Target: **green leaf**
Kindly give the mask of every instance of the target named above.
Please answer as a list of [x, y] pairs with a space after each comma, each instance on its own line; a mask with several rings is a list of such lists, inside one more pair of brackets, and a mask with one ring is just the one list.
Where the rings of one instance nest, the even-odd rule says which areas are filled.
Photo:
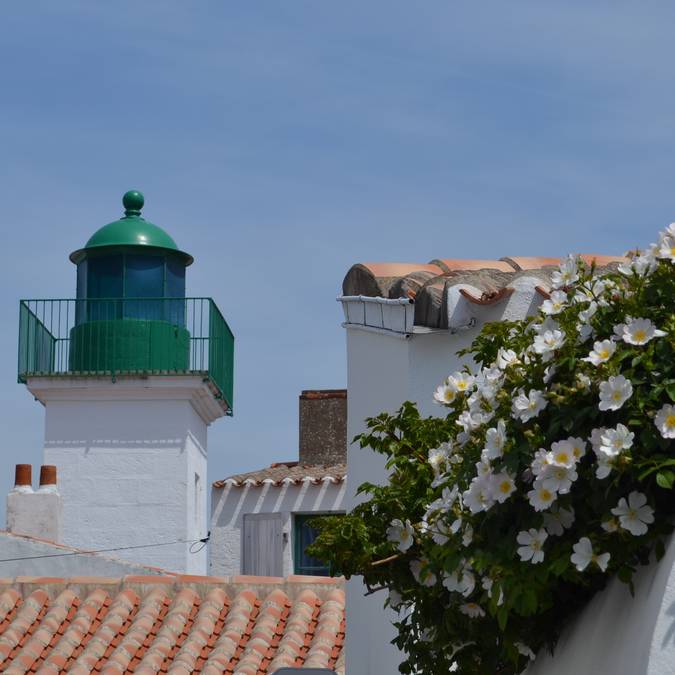
[[673, 485], [675, 481], [675, 474], [671, 471], [666, 471], [657, 473], [656, 478], [656, 482], [659, 487], [666, 489], [672, 489]]
[[666, 390], [671, 400], [671, 401], [675, 402], [675, 382], [674, 384], [670, 384], [665, 387]]

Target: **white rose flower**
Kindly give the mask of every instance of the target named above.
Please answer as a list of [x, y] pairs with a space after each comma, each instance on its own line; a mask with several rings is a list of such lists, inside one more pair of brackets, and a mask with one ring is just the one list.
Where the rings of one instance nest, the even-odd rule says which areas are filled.
[[506, 435], [505, 424], [503, 420], [499, 420], [496, 427], [490, 428], [487, 430], [486, 435], [485, 447], [482, 452], [485, 458], [489, 460], [496, 459], [503, 456], [504, 447], [507, 439]]
[[629, 431], [627, 427], [619, 423], [615, 429], [606, 429], [601, 436], [601, 441], [600, 452], [610, 457], [617, 457], [623, 450], [631, 449], [635, 434]]
[[578, 475], [574, 467], [570, 468], [549, 465], [542, 470], [537, 480], [544, 489], [561, 494], [565, 494], [569, 493], [573, 482], [577, 480]]
[[512, 416], [524, 423], [535, 417], [548, 405], [548, 401], [543, 397], [543, 392], [532, 389], [527, 395], [521, 390], [514, 400], [512, 406]]
[[543, 513], [544, 522], [544, 526], [549, 535], [554, 536], [561, 536], [564, 532], [564, 530], [569, 528], [573, 524], [575, 515], [574, 510], [570, 507], [569, 509], [553, 507], [548, 513]]
[[435, 473], [439, 472], [442, 466], [447, 464], [451, 447], [447, 444], [443, 444], [437, 448], [433, 448], [428, 451], [428, 461]]
[[602, 522], [601, 525], [602, 529], [609, 533], [613, 533], [617, 532], [619, 528], [619, 524], [617, 518], [612, 518]]
[[578, 437], [570, 437], [566, 440], [570, 445], [572, 449], [572, 453], [577, 461], [583, 457], [586, 453], [586, 442], [582, 438]]
[[527, 493], [528, 500], [532, 506], [536, 511], [542, 511], [548, 509], [554, 502], [557, 496], [555, 492], [548, 489], [541, 484], [535, 483], [533, 489]]
[[475, 477], [471, 483], [469, 489], [465, 491], [462, 495], [464, 506], [469, 508], [470, 512], [474, 514], [483, 511], [487, 511], [494, 503], [494, 498], [492, 497], [491, 484], [489, 477]]
[[469, 565], [464, 563], [461, 569], [450, 574], [444, 573], [443, 576], [442, 584], [449, 592], [457, 592], [467, 597], [472, 593], [475, 587], [475, 577]]
[[405, 552], [410, 548], [414, 542], [414, 530], [409, 520], [406, 520], [404, 524], [400, 519], [394, 519], [387, 531], [387, 537], [388, 541], [395, 543], [400, 552]]
[[389, 588], [389, 606], [395, 611], [399, 613], [403, 608], [403, 599], [400, 593], [394, 589]]
[[593, 349], [589, 354], [589, 356], [581, 360], [589, 362], [596, 366], [601, 364], [607, 362], [616, 351], [616, 343], [611, 340], [595, 341], [594, 344]]
[[517, 542], [521, 545], [517, 551], [522, 561], [529, 561], [533, 564], [538, 564], [544, 560], [544, 556], [543, 545], [548, 535], [544, 529], [538, 529], [531, 528], [527, 531], [520, 531], [517, 536]]
[[558, 330], [553, 331], [546, 331], [542, 334], [535, 336], [533, 344], [534, 351], [539, 354], [544, 355], [551, 353], [560, 348], [564, 343], [565, 339], [565, 335], [564, 331]]
[[589, 439], [591, 443], [593, 450], [596, 454], [600, 452], [600, 449], [602, 445], [602, 435], [605, 433], [606, 429], [605, 427], [599, 427], [601, 428], [596, 428], [591, 431], [591, 435]]
[[472, 602], [470, 603], [466, 603], [460, 606], [459, 609], [462, 613], [472, 618], [481, 618], [485, 616], [485, 611], [477, 604]]
[[559, 441], [552, 443], [551, 450], [547, 455], [547, 463], [553, 466], [568, 468], [574, 467], [578, 458], [574, 451], [575, 447], [569, 438], [567, 440]]
[[623, 324], [623, 328], [621, 336], [625, 343], [639, 346], [648, 343], [652, 338], [665, 336], [667, 332], [657, 329], [649, 319], [639, 318], [633, 319], [627, 319], [625, 324]]
[[584, 324], [588, 324], [597, 311], [598, 307], [597, 303], [595, 301], [591, 301], [589, 305], [586, 309], [581, 311], [578, 316], [579, 320]]
[[557, 289], [574, 284], [579, 279], [578, 268], [578, 257], [573, 255], [568, 255], [560, 264], [558, 270], [554, 271], [551, 276], [552, 284], [553, 288]]
[[608, 477], [614, 467], [615, 463], [615, 458], [607, 455], [601, 452], [598, 452], [597, 457], [596, 478], [601, 480]]
[[427, 587], [431, 587], [435, 585], [437, 580], [436, 576], [429, 568], [429, 562], [425, 559], [417, 559], [412, 561], [411, 560], [409, 567], [414, 578], [420, 584]]
[[433, 397], [435, 402], [444, 405], [449, 405], [453, 403], [457, 396], [457, 392], [453, 387], [446, 383], [445, 383], [438, 386], [434, 392]]
[[647, 503], [647, 499], [644, 494], [633, 490], [628, 497], [628, 501], [624, 498], [619, 499], [618, 506], [611, 510], [612, 514], [618, 517], [620, 526], [628, 531], [635, 536], [639, 536], [645, 534], [648, 530], [648, 524], [654, 523], [654, 511]]
[[607, 410], [619, 410], [623, 405], [631, 396], [633, 392], [633, 388], [631, 382], [622, 375], [608, 377], [608, 380], [600, 383], [600, 398], [599, 409], [604, 411]]
[[517, 355], [515, 351], [507, 349], [499, 348], [497, 356], [497, 364], [499, 369], [504, 370], [510, 366], [519, 364], [520, 362]]
[[543, 448], [541, 448], [534, 453], [534, 457], [530, 467], [534, 476], [536, 477], [539, 476], [546, 466], [549, 466], [548, 456], [548, 452]]
[[580, 572], [586, 569], [589, 564], [594, 563], [600, 568], [602, 572], [605, 572], [610, 558], [610, 553], [605, 553], [598, 555], [593, 552], [592, 543], [588, 537], [582, 537], [573, 547], [574, 552], [571, 556], [571, 561]]
[[665, 404], [656, 415], [654, 422], [662, 437], [665, 438], [675, 438], [675, 406], [669, 404]]
[[567, 304], [567, 294], [562, 291], [553, 291], [550, 296], [550, 298], [544, 301], [541, 306], [541, 311], [547, 315], [557, 315], [564, 309]]
[[664, 235], [659, 238], [658, 249], [656, 255], [657, 258], [670, 260], [671, 262], [675, 262], [675, 236]]
[[448, 378], [449, 384], [459, 393], [465, 393], [471, 390], [474, 384], [475, 380], [474, 376], [472, 376], [466, 373], [456, 372]]
[[502, 503], [506, 501], [516, 489], [515, 481], [513, 476], [507, 472], [501, 472], [492, 476], [491, 485], [493, 499], [498, 503]]

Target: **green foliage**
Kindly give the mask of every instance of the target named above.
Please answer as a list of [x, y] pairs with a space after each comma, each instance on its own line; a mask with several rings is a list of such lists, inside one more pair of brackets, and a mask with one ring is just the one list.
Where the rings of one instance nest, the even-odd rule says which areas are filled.
[[[444, 418], [422, 418], [414, 404], [405, 402], [395, 414], [383, 413], [367, 420], [367, 431], [356, 439], [361, 446], [386, 456], [390, 479], [386, 485], [363, 484], [359, 490], [363, 501], [344, 517], [322, 519], [320, 536], [309, 551], [349, 576], [360, 575], [370, 590], [390, 589], [385, 603], [398, 611], [396, 645], [407, 655], [399, 670], [403, 673], [447, 673], [454, 663], [461, 674], [509, 675], [523, 671], [533, 651], [553, 648], [564, 626], [613, 575], [631, 586], [636, 568], [662, 556], [675, 509], [671, 491], [675, 484], [675, 407], [675, 317], [671, 303], [675, 294], [675, 231], [666, 231], [652, 251], [601, 277], [576, 259], [562, 263], [557, 288], [539, 317], [486, 325], [465, 355], [478, 369], [475, 379], [467, 373], [453, 373], [434, 394], [448, 409]], [[624, 376], [633, 389], [611, 400], [602, 393], [615, 376]], [[515, 404], [532, 390], [536, 391], [531, 411]], [[646, 332], [632, 318], [649, 319]], [[611, 340], [610, 353], [603, 355], [603, 340]], [[547, 489], [552, 503], [538, 503]], [[586, 541], [593, 551], [583, 558]], [[504, 442], [495, 444], [501, 428]]]

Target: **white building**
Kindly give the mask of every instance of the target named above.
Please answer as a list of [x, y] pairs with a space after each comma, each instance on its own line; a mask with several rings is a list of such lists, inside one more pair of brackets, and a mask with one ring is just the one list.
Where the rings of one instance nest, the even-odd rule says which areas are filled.
[[208, 298], [185, 298], [185, 271], [192, 261], [165, 231], [140, 216], [144, 197], [136, 191], [124, 194], [125, 216], [97, 230], [84, 247], [69, 256], [78, 269], [75, 300], [27, 300], [20, 303], [19, 379], [45, 408], [44, 464], [57, 466], [63, 504], [62, 543], [79, 548], [94, 549], [123, 548], [124, 559], [177, 572], [207, 573], [207, 551], [192, 543], [208, 536], [206, 491], [207, 427], [218, 418], [231, 413], [233, 337], [217, 306]]
[[[347, 435], [350, 439], [365, 430], [364, 420], [383, 411], [393, 412], [406, 400], [415, 401], [423, 415], [443, 414], [443, 410], [432, 404], [432, 392], [441, 381], [465, 363], [456, 354], [470, 343], [486, 322], [522, 318], [536, 311], [549, 292], [551, 272], [558, 258], [519, 258], [493, 260], [438, 259], [428, 264], [356, 264], [348, 272], [343, 283], [343, 294], [339, 299], [344, 309], [347, 344], [349, 406]], [[391, 625], [392, 613], [383, 611], [383, 593], [365, 597], [363, 584], [356, 578], [347, 584], [347, 671], [352, 675], [377, 675], [397, 672], [401, 658], [396, 648], [389, 644], [395, 633]], [[353, 444], [348, 452], [347, 510], [356, 504], [355, 491], [362, 482], [385, 483], [387, 476], [383, 457]], [[581, 256], [602, 266], [621, 259], [598, 256]]]
[[212, 490], [210, 572], [216, 575], [248, 574], [265, 576], [310, 575], [327, 575], [329, 571], [324, 564], [306, 554], [305, 549], [313, 541], [315, 533], [309, 522], [318, 515], [343, 512], [346, 483], [346, 448], [347, 392], [343, 390], [302, 391], [299, 403], [299, 461], [279, 462], [261, 470], [233, 476], [214, 482]]

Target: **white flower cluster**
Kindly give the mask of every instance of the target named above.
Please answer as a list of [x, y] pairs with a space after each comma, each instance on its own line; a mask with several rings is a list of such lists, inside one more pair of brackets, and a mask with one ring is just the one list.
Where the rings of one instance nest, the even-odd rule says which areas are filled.
[[[454, 372], [436, 388], [433, 397], [437, 403], [457, 412], [458, 432], [455, 439], [428, 451], [427, 460], [435, 475], [431, 488], [442, 488], [440, 496], [427, 506], [422, 522], [413, 526], [409, 520], [392, 520], [386, 536], [402, 554], [423, 538], [431, 538], [435, 544], [465, 547], [464, 557], [453, 571], [435, 571], [427, 558], [419, 557], [409, 563], [413, 578], [423, 586], [441, 585], [462, 598], [458, 609], [469, 618], [485, 617], [485, 610], [474, 601], [482, 588], [491, 599], [494, 579], [478, 574], [471, 562], [474, 516], [513, 499], [526, 500], [533, 512], [534, 525], [516, 534], [517, 554], [521, 561], [537, 564], [544, 562], [548, 538], [561, 536], [575, 524], [575, 512], [564, 497], [572, 492], [582, 467], [590, 461], [596, 478], [601, 481], [630, 464], [636, 434], [623, 423], [593, 429], [590, 435], [563, 437], [536, 451], [527, 466], [515, 473], [516, 462], [507, 460], [517, 441], [509, 436], [509, 427], [520, 434], [535, 426], [551, 401], [556, 401], [556, 355], [562, 350], [575, 348], [593, 336], [593, 345], [574, 379], [579, 391], [591, 392], [606, 420], [624, 407], [634, 394], [634, 383], [617, 371], [627, 349], [634, 351], [667, 334], [646, 317], [624, 316], [609, 335], [600, 335], [593, 319], [600, 308], [607, 308], [622, 284], [607, 277], [581, 281], [582, 264], [576, 256], [568, 256], [552, 275], [552, 291], [540, 308], [541, 316], [526, 328], [527, 346], [517, 349], [499, 348], [494, 362], [473, 375], [468, 372]], [[635, 491], [620, 499], [602, 525], [603, 532], [643, 536], [656, 518], [645, 494]], [[619, 266], [621, 275], [644, 277], [654, 273], [660, 259], [675, 262], [675, 222], [660, 234], [658, 242]], [[592, 531], [573, 544], [570, 561], [580, 573], [591, 568], [606, 572], [611, 554], [593, 549], [601, 545]], [[645, 410], [664, 439], [675, 439], [675, 406], [667, 403], [658, 410]], [[469, 441], [482, 450], [474, 470], [462, 452]], [[454, 482], [459, 468], [471, 477], [462, 491]], [[534, 656], [528, 646], [517, 643], [518, 652], [529, 657]], [[569, 327], [569, 315], [578, 318], [567, 334], [558, 321]], [[515, 382], [508, 398], [504, 396], [505, 382]], [[537, 379], [527, 379], [531, 368], [539, 368]], [[594, 453], [582, 463], [589, 443]], [[505, 600], [500, 588], [498, 605]], [[392, 607], [396, 596], [390, 596]]]

